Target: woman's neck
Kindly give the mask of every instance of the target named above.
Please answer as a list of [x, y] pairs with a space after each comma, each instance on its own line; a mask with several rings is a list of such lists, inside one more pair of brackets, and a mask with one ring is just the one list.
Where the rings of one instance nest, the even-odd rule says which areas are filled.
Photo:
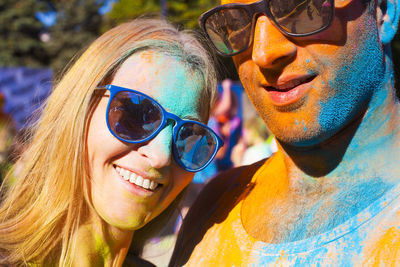
[[133, 231], [122, 230], [109, 225], [96, 215], [94, 216], [86, 223], [79, 228], [77, 235], [77, 246], [75, 251], [75, 255], [73, 259], [73, 266], [114, 266], [112, 267], [122, 266], [128, 251], [133, 235]]

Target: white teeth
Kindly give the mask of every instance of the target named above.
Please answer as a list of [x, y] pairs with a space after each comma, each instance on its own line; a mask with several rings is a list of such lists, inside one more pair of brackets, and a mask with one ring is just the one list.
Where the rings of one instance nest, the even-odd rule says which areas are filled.
[[130, 182], [135, 184], [136, 182], [137, 175], [135, 173], [131, 173], [129, 177], [129, 180]]
[[129, 173], [128, 171], [124, 169], [120, 169], [119, 174], [120, 172], [120, 174], [124, 179], [125, 180], [129, 180]]
[[139, 176], [137, 176], [135, 184], [139, 186], [143, 187], [143, 181], [144, 181], [143, 177]]
[[120, 167], [116, 166], [116, 171], [121, 175], [123, 179], [130, 182], [131, 183], [144, 188], [147, 189], [154, 190], [158, 185], [158, 183], [150, 180], [149, 179], [145, 179], [139, 175], [136, 174]]
[[150, 190], [154, 190], [157, 186], [157, 183], [153, 181], [151, 181], [150, 184]]
[[143, 181], [143, 187], [147, 189], [151, 188], [150, 187], [150, 180], [146, 179]]

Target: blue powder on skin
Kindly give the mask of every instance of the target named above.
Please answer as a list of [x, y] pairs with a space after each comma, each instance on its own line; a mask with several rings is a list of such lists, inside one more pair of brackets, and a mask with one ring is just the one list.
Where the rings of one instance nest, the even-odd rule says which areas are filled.
[[161, 81], [160, 86], [164, 87], [159, 89], [159, 95], [157, 98], [167, 111], [174, 111], [175, 115], [182, 117], [189, 116], [200, 120], [199, 100], [200, 92], [203, 90], [204, 82], [201, 76], [198, 72], [190, 70], [180, 59], [168, 56], [165, 56], [158, 60], [166, 60], [165, 65], [172, 67], [168, 70], [164, 70], [160, 71], [157, 78]]
[[[305, 133], [307, 130], [306, 122], [303, 120], [301, 121], [301, 125], [303, 125], [303, 129]], [[298, 125], [298, 124], [297, 123], [297, 125]]]
[[[204, 86], [204, 82], [201, 75], [197, 72], [190, 70], [186, 64], [179, 57], [171, 56], [161, 52], [155, 51], [147, 51], [138, 53], [132, 55], [132, 57], [137, 57], [143, 65], [142, 70], [140, 74], [143, 80], [141, 86], [147, 86], [148, 88], [142, 90], [139, 88], [134, 88], [151, 96], [163, 106], [165, 110], [174, 114], [183, 119], [188, 119], [201, 120], [200, 107], [199, 101], [201, 92]], [[157, 149], [162, 150], [171, 157], [172, 150], [173, 121], [168, 121], [166, 127], [159, 132], [157, 136], [151, 140], [156, 143]]]
[[321, 109], [320, 116], [318, 120], [322, 131], [330, 136], [335, 132], [342, 127], [360, 111], [367, 104], [369, 99], [382, 85], [382, 79], [384, 72], [383, 52], [377, 44], [375, 35], [371, 37], [364, 45], [360, 45], [358, 51], [354, 51], [355, 56], [351, 59], [343, 58], [342, 62], [343, 66], [329, 82], [329, 85], [332, 91], [332, 95], [326, 100], [320, 101]]
[[[397, 31], [397, 23], [392, 23], [392, 21], [388, 21], [390, 22], [383, 23], [382, 27], [381, 42], [385, 44], [389, 44], [392, 40]], [[388, 7], [386, 11], [389, 18], [395, 19], [400, 10], [400, 8], [398, 4], [391, 4], [395, 1], [391, 1], [392, 3], [387, 5], [387, 7]]]
[[309, 63], [310, 61], [310, 59], [306, 59], [306, 61], [304, 62]]
[[[332, 95], [327, 101], [320, 101], [321, 107], [321, 114], [319, 118], [319, 122], [323, 132], [329, 132], [334, 133], [353, 118], [357, 113], [366, 108], [372, 110], [381, 105], [386, 101], [388, 96], [385, 88], [385, 84], [389, 83], [390, 75], [385, 75], [385, 66], [383, 58], [383, 52], [377, 44], [375, 36], [371, 35], [369, 39], [365, 40], [365, 44], [357, 46], [359, 50], [354, 51], [354, 57], [350, 59], [343, 59], [343, 66], [337, 73], [335, 78], [329, 81], [329, 85], [332, 90]], [[336, 218], [336, 223], [333, 219], [332, 224], [340, 223], [346, 218], [353, 216], [370, 204], [370, 202], [387, 190], [388, 184], [383, 183], [379, 177], [364, 183], [354, 182], [356, 185], [349, 194], [338, 194], [331, 200], [335, 203], [350, 203], [348, 212], [344, 214], [337, 214]], [[360, 154], [359, 147], [363, 147], [368, 150], [368, 155], [372, 156], [378, 154], [377, 150], [381, 148], [378, 143], [384, 139], [377, 139], [376, 142], [368, 146], [368, 144], [359, 144], [365, 140], [369, 140], [367, 136], [360, 135], [353, 141], [348, 149], [347, 157], [352, 157], [352, 151], [356, 150]], [[369, 166], [354, 166], [354, 161], [350, 160], [340, 167], [342, 170], [346, 169], [352, 171], [348, 175], [351, 177], [361, 177]], [[343, 192], [347, 192], [348, 184], [337, 185], [344, 188]], [[382, 117], [381, 122], [384, 125], [388, 118]], [[363, 195], [363, 201], [359, 201], [357, 196]], [[369, 125], [367, 126], [376, 128], [380, 125]], [[371, 129], [364, 134], [369, 134], [374, 131]], [[371, 199], [367, 198], [371, 195]]]

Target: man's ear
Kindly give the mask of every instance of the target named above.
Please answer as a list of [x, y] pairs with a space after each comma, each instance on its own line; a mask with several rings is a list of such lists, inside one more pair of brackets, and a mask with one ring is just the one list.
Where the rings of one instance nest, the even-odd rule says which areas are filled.
[[378, 0], [377, 13], [377, 20], [379, 29], [379, 33], [381, 41], [384, 45], [389, 44], [396, 34], [398, 25], [400, 12], [400, 8], [398, 0]]

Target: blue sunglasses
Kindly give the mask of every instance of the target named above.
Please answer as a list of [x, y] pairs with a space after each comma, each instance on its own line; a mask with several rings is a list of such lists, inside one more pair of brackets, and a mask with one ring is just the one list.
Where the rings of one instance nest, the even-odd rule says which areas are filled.
[[205, 168], [213, 159], [218, 151], [223, 145], [222, 139], [209, 127], [197, 121], [180, 119], [177, 115], [167, 112], [156, 100], [145, 94], [134, 90], [113, 85], [105, 85], [107, 86], [98, 87], [94, 90], [106, 90], [110, 91], [110, 95], [107, 110], [106, 119], [108, 127], [113, 136], [122, 141], [128, 143], [141, 143], [149, 141], [153, 138], [166, 126], [168, 121], [171, 120], [175, 122], [173, 129], [173, 141], [172, 150], [175, 161], [184, 169], [191, 172], [196, 172]]

